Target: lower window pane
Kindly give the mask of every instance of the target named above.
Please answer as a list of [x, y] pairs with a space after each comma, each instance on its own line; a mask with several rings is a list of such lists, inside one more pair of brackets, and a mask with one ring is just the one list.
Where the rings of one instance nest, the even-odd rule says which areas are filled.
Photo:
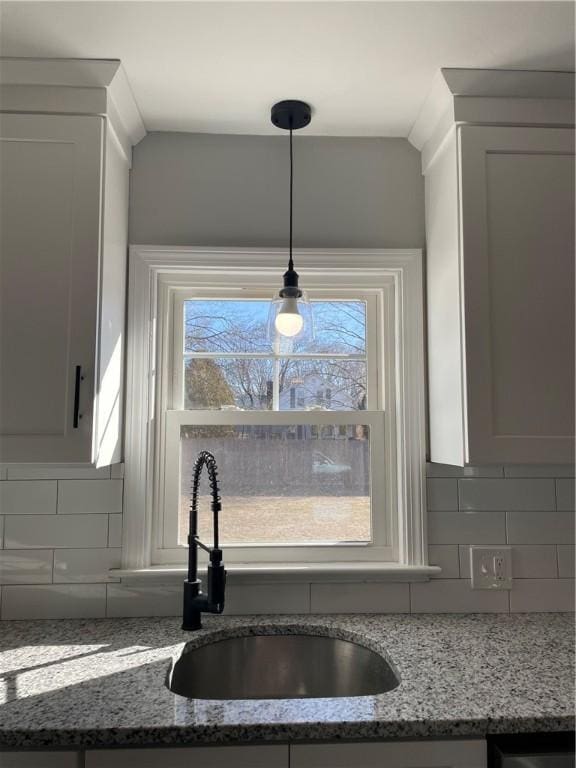
[[[288, 426], [187, 426], [181, 428], [181, 484], [179, 530], [179, 544], [186, 544], [192, 471], [195, 459], [201, 450], [212, 451], [218, 464], [222, 503], [220, 518], [220, 539], [222, 545], [271, 545], [371, 542], [370, 457], [369, 427], [365, 425], [295, 425]], [[212, 530], [208, 482], [205, 472], [201, 482], [199, 510], [199, 533], [203, 543], [212, 544]]]

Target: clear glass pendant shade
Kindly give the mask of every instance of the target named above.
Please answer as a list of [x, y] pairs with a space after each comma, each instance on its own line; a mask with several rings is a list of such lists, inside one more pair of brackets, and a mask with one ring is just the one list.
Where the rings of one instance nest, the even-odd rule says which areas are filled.
[[300, 298], [285, 298], [278, 295], [271, 301], [268, 320], [268, 339], [274, 349], [278, 351], [290, 351], [296, 342], [313, 341], [314, 329], [312, 308], [307, 296], [304, 292]]

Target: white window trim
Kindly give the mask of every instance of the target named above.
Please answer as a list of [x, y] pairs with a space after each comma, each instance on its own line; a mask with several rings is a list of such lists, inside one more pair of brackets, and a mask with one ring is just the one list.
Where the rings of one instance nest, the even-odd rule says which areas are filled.
[[[128, 349], [126, 406], [124, 530], [121, 575], [155, 571], [151, 567], [154, 493], [155, 445], [157, 340], [156, 331], [162, 282], [176, 284], [193, 276], [196, 284], [209, 287], [219, 275], [249, 277], [254, 286], [275, 284], [285, 265], [285, 249], [230, 249], [150, 246], [131, 246], [127, 343]], [[405, 579], [413, 568], [416, 579], [438, 570], [427, 566], [425, 487], [425, 401], [423, 312], [422, 251], [413, 249], [383, 250], [297, 250], [295, 255], [303, 281], [329, 273], [344, 288], [373, 286], [394, 291], [393, 316], [387, 319], [394, 330], [395, 378], [387, 385], [394, 390], [394, 409], [387, 409], [386, 420], [393, 419], [396, 427], [396, 475], [398, 507], [398, 562], [383, 564], [383, 568]]]

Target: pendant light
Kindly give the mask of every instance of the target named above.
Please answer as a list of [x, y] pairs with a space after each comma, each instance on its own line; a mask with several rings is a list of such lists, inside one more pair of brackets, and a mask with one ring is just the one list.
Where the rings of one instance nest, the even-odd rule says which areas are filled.
[[271, 111], [271, 121], [277, 127], [289, 131], [290, 172], [289, 183], [289, 255], [288, 268], [283, 277], [283, 286], [271, 304], [268, 323], [268, 332], [269, 340], [275, 348], [291, 346], [295, 340], [313, 339], [313, 327], [311, 307], [306, 295], [299, 287], [299, 277], [294, 268], [293, 249], [293, 131], [309, 125], [311, 118], [311, 107], [303, 101], [285, 100], [275, 104]]

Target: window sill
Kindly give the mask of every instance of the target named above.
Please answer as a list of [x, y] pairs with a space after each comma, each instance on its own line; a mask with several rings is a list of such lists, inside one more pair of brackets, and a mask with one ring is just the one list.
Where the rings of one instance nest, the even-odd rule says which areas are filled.
[[[228, 582], [234, 584], [288, 582], [417, 582], [428, 581], [431, 577], [441, 573], [441, 568], [437, 566], [421, 565], [406, 565], [394, 563], [360, 562], [350, 563], [292, 563], [260, 564], [230, 564], [226, 565]], [[125, 583], [168, 584], [180, 584], [186, 577], [187, 570], [185, 566], [151, 566], [146, 568], [134, 569], [111, 569], [109, 574]], [[206, 572], [206, 567], [199, 568], [201, 578]]]

